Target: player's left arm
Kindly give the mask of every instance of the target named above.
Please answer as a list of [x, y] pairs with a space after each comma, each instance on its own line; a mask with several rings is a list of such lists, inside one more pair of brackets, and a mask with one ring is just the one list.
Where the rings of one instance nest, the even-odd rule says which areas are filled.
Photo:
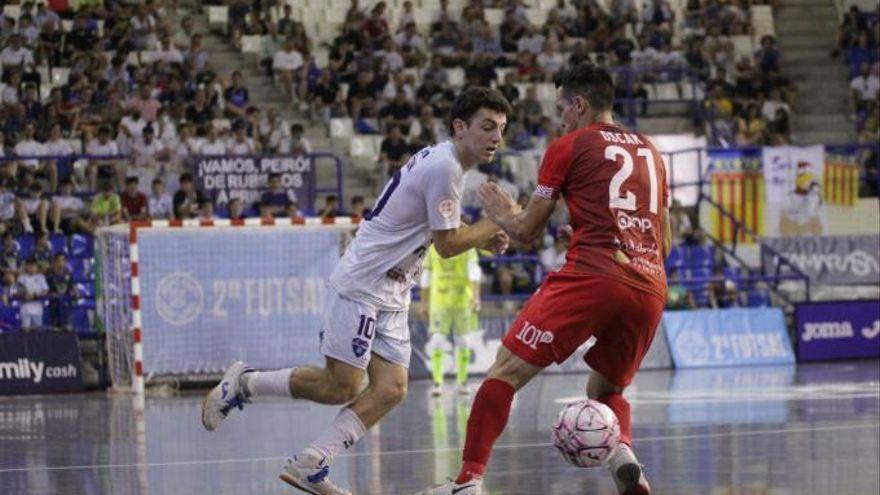
[[555, 209], [557, 198], [550, 199], [535, 195], [531, 197], [525, 209], [522, 209], [497, 183], [487, 182], [480, 186], [478, 192], [483, 204], [486, 215], [512, 238], [526, 244], [533, 242], [543, 234], [547, 224]]

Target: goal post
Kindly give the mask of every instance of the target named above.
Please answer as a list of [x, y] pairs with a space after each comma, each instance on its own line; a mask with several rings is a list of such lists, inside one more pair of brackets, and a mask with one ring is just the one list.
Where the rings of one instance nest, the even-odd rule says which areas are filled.
[[168, 377], [180, 381], [199, 381], [220, 374], [233, 359], [240, 359], [259, 369], [278, 368], [295, 364], [321, 364], [318, 346], [325, 299], [325, 285], [356, 225], [357, 218], [341, 217], [333, 219], [249, 219], [242, 221], [217, 220], [147, 221], [101, 229], [97, 234], [103, 293], [98, 309], [107, 333], [108, 366], [112, 387], [142, 394], [148, 381]]

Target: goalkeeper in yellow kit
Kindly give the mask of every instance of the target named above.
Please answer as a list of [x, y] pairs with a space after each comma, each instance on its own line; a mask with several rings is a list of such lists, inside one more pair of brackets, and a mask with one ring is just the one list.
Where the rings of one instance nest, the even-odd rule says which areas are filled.
[[465, 336], [479, 328], [478, 314], [480, 307], [480, 282], [482, 274], [478, 261], [477, 251], [473, 249], [454, 257], [446, 259], [441, 258], [432, 245], [427, 255], [421, 280], [422, 316], [428, 319], [430, 338], [425, 349], [430, 358], [434, 388], [431, 395], [441, 396], [446, 356], [453, 350], [456, 373], [456, 382], [460, 393], [467, 394], [469, 390], [466, 385], [471, 354]]

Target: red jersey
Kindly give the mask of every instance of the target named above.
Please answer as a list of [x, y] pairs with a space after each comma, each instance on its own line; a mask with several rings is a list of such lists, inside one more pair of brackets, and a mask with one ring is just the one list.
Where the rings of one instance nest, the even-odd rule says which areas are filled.
[[549, 146], [543, 159], [534, 196], [555, 200], [561, 193], [568, 207], [574, 232], [561, 272], [609, 277], [666, 299], [666, 279], [663, 256], [663, 232], [661, 224], [661, 214], [668, 204], [668, 188], [663, 160], [651, 142], [641, 135], [612, 124], [595, 123], [554, 140]]

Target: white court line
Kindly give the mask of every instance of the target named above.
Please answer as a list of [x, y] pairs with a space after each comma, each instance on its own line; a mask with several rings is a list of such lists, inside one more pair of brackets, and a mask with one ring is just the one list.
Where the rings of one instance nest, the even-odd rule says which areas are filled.
[[[154, 467], [163, 467], [228, 464], [274, 461], [282, 461], [287, 459], [291, 456], [282, 456], [278, 457], [264, 457], [229, 459], [120, 464], [106, 464], [71, 466], [49, 466], [0, 469], [0, 473], [51, 471], [62, 471]], [[636, 439], [636, 445], [643, 443], [661, 441], [712, 438], [724, 438], [797, 433], [819, 432], [876, 428], [880, 428], [879, 423], [810, 427], [754, 430], [699, 434], [692, 434], [646, 437]], [[344, 453], [336, 457], [379, 457], [399, 455], [409, 455], [461, 451], [458, 446], [449, 448], [388, 451], [375, 453]], [[541, 448], [551, 447], [552, 443], [516, 444], [495, 445], [494, 450]]]

